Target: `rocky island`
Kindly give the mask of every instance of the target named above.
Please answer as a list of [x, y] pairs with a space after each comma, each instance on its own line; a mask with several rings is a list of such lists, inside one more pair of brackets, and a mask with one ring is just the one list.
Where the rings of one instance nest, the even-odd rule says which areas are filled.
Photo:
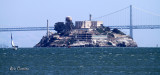
[[89, 21], [77, 21], [75, 22], [75, 26], [73, 25], [72, 18], [70, 17], [66, 17], [66, 22], [59, 22], [55, 23], [54, 28], [55, 31], [58, 31], [55, 33], [47, 32], [47, 35], [42, 37], [42, 38], [39, 43], [34, 46], [37, 47], [137, 47], [137, 45], [131, 37], [125, 34], [119, 30], [115, 28], [116, 29], [111, 29], [108, 27], [103, 26], [103, 22], [101, 21], [91, 21], [91, 16]]

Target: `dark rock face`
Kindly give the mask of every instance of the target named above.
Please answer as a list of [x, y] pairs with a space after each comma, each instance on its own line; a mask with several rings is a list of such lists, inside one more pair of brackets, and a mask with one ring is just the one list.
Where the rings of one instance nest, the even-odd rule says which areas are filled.
[[[51, 34], [48, 39], [47, 36], [42, 37], [42, 38], [39, 43], [34, 46], [37, 47], [69, 47], [67, 46], [76, 47], [137, 47], [136, 41], [135, 43], [133, 40], [133, 39], [126, 35], [122, 32], [116, 29], [113, 31], [102, 31], [105, 29], [101, 30], [92, 29], [90, 30], [88, 29], [84, 30], [78, 29], [80, 30], [76, 29], [74, 29], [65, 33], [69, 34], [67, 35], [58, 34], [54, 33], [56, 34]], [[119, 33], [116, 33], [117, 32]]]

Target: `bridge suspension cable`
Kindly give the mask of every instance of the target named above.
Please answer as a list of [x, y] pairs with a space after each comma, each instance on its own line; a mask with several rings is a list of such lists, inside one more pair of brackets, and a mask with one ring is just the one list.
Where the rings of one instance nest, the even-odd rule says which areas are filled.
[[159, 14], [149, 11], [146, 10], [133, 6], [132, 7], [143, 12], [156, 16], [160, 16], [160, 14]]
[[116, 11], [102, 16], [95, 18], [93, 20], [101, 18], [108, 16], [109, 16], [116, 13], [124, 10], [130, 7], [129, 5], [128, 7], [126, 7], [122, 9]]

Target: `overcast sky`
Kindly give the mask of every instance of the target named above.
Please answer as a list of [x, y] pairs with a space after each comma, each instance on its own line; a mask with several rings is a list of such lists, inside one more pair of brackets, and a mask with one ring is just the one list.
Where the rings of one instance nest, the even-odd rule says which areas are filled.
[[[154, 16], [153, 13], [157, 15], [160, 14], [160, 0], [0, 0], [0, 27], [21, 27], [42, 26], [46, 26], [46, 22], [47, 18], [49, 21], [49, 25], [54, 27], [54, 23], [58, 22], [62, 22], [64, 21], [66, 16], [70, 16], [73, 18], [73, 22], [76, 21], [82, 20], [87, 20], [90, 18], [88, 17], [90, 13], [92, 14], [94, 18], [105, 15], [126, 7], [130, 5], [149, 11], [153, 12], [151, 16], [146, 16], [150, 14], [144, 14], [139, 11], [135, 12], [133, 9], [133, 12], [140, 14], [138, 15], [134, 15], [133, 13], [133, 24], [141, 24], [141, 22], [143, 22], [142, 24], [159, 24], [160, 26], [160, 16]], [[160, 47], [160, 29], [147, 29], [149, 30], [144, 29], [142, 30], [134, 30], [134, 39], [137, 43], [139, 47], [155, 47], [158, 43]], [[42, 37], [42, 36], [46, 35], [46, 31], [29, 31], [27, 32], [12, 32], [13, 33], [13, 38], [15, 43], [21, 47], [32, 47], [37, 43], [39, 42]], [[11, 47], [10, 40], [10, 32], [0, 32], [0, 44], [4, 44]], [[107, 20], [103, 19], [102, 21], [104, 21], [104, 25], [112, 25], [109, 23], [113, 22], [121, 24], [123, 17], [124, 19], [123, 15], [120, 17], [114, 16], [110, 16], [109, 20]], [[129, 30], [121, 30], [128, 35], [129, 35]], [[119, 18], [119, 22], [114, 18]], [[123, 10], [127, 12], [129, 10]], [[145, 17], [149, 18], [151, 19], [145, 19], [147, 18]], [[128, 19], [126, 20], [128, 24]], [[97, 20], [101, 20], [102, 19], [97, 19]]]

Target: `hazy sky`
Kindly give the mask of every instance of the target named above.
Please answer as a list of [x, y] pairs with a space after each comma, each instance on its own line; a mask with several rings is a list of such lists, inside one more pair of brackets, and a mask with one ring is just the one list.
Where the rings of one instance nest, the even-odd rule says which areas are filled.
[[[88, 20], [88, 17], [90, 13], [93, 15], [93, 18], [101, 16], [115, 11], [126, 7], [130, 5], [144, 9], [155, 13], [160, 14], [160, 0], [0, 0], [0, 27], [20, 27], [39, 26], [46, 26], [46, 21], [48, 18], [49, 22], [49, 26], [53, 26], [55, 22], [62, 21], [64, 21], [66, 16], [71, 16], [73, 19], [73, 21], [84, 20]], [[134, 39], [140, 47], [155, 47], [157, 43], [160, 47], [160, 29], [156, 29], [152, 30], [148, 29], [149, 30], [142, 29], [144, 30], [134, 30]], [[16, 44], [20, 46], [21, 47], [32, 47], [37, 43], [39, 42], [42, 37], [42, 36], [46, 35], [46, 31], [30, 31], [26, 32], [12, 32], [13, 34], [13, 38]], [[10, 34], [11, 32], [0, 32], [0, 44], [4, 44], [10, 46], [11, 46], [10, 41]], [[154, 16], [152, 20], [151, 19], [151, 23], [150, 20], [143, 21], [144, 24], [155, 23], [160, 25], [160, 22], [156, 21], [160, 21], [160, 17]], [[144, 16], [136, 18], [133, 22], [134, 25], [135, 21], [139, 21], [141, 22], [140, 18], [145, 19], [145, 14]], [[124, 31], [127, 35], [129, 30], [121, 30]], [[107, 23], [106, 21], [104, 19], [104, 23], [108, 24]], [[110, 21], [111, 22], [114, 20]]]

